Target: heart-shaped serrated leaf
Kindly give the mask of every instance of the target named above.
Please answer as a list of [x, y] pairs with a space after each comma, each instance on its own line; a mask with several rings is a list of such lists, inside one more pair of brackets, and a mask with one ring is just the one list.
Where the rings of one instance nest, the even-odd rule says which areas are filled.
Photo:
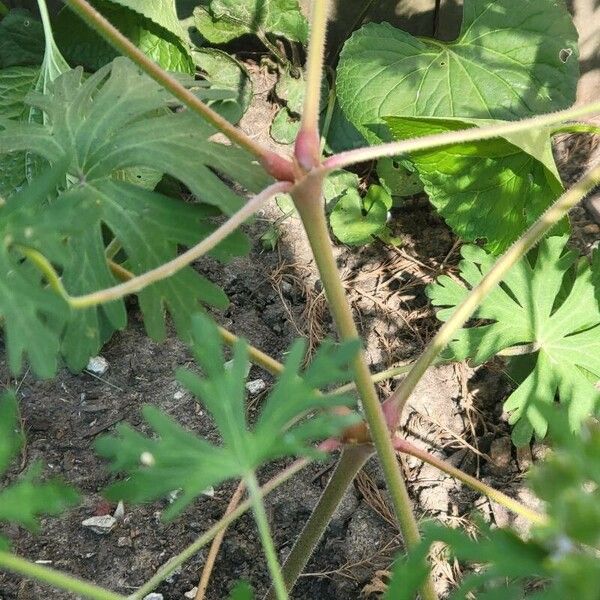
[[[78, 502], [78, 494], [56, 478], [42, 483], [39, 479], [41, 468], [37, 465], [10, 486], [0, 489], [0, 521], [18, 524], [35, 531], [38, 527], [38, 518], [43, 515], [56, 515]], [[13, 392], [6, 392], [0, 396], [0, 475], [5, 471], [22, 446], [23, 440], [16, 397]], [[6, 541], [0, 535], [0, 549], [7, 546]]]
[[111, 1], [133, 10], [168, 31], [182, 40], [185, 40], [187, 36], [183, 26], [178, 17], [176, 4], [175, 0], [111, 0]]
[[[93, 0], [92, 5], [139, 48], [165, 70], [193, 74], [194, 66], [189, 52], [181, 41], [182, 31], [177, 34], [161, 25], [155, 18], [151, 18], [142, 13], [154, 14], [153, 10], [132, 10], [131, 4], [147, 8], [153, 3], [117, 2], [102, 0]], [[83, 66], [86, 70], [95, 71], [120, 55], [109, 43], [67, 6], [62, 9], [53, 23], [54, 33], [59, 47], [66, 60], [75, 66]]]
[[381, 118], [387, 116], [424, 116], [485, 118], [511, 120], [568, 107], [574, 102], [578, 74], [577, 53], [577, 34], [563, 1], [547, 0], [504, 0], [500, 2], [485, 0], [465, 0], [461, 30], [457, 39], [449, 43], [413, 36], [388, 24], [368, 24], [355, 33], [344, 46], [337, 71], [337, 94], [342, 109], [351, 122], [372, 142], [386, 136], [380, 126]]
[[[332, 400], [314, 388], [349, 380], [349, 364], [358, 349], [356, 342], [337, 346], [325, 344], [317, 352], [308, 368], [300, 372], [305, 350], [302, 342], [296, 343], [287, 355], [285, 366], [273, 389], [264, 402], [256, 423], [251, 429], [246, 420], [245, 386], [249, 365], [246, 343], [241, 341], [236, 344], [232, 364], [225, 366], [222, 344], [217, 328], [207, 316], [198, 313], [192, 320], [195, 358], [204, 372], [203, 378], [187, 370], [179, 370], [178, 379], [197, 396], [212, 416], [221, 436], [222, 443], [219, 447], [184, 430], [166, 415], [151, 407], [145, 407], [144, 416], [159, 437], [145, 437], [126, 425], [118, 427], [118, 436], [100, 439], [97, 446], [99, 453], [112, 461], [113, 470], [126, 472], [129, 478], [111, 486], [108, 491], [109, 497], [141, 502], [157, 499], [179, 488], [183, 493], [164, 516], [173, 516], [179, 512], [204, 490], [231, 478], [244, 477], [268, 461], [287, 456], [321, 456], [311, 445], [316, 441], [331, 437], [357, 420], [354, 414], [341, 415], [322, 411], [332, 407]], [[347, 406], [353, 402], [350, 397], [335, 397], [335, 406]]]
[[308, 34], [308, 23], [301, 10], [297, 0], [210, 0], [207, 6], [200, 5], [194, 10], [195, 24], [200, 34], [210, 42], [219, 44], [228, 42], [245, 34], [256, 34], [261, 36], [267, 33], [287, 38], [287, 40], [306, 43]]
[[[410, 162], [414, 165], [431, 201], [455, 232], [466, 240], [486, 239], [486, 249], [497, 254], [508, 247], [531, 223], [537, 219], [560, 194], [563, 189], [552, 155], [550, 130], [541, 128], [532, 133], [454, 145], [410, 154]], [[399, 140], [497, 123], [487, 120], [396, 117], [385, 118], [394, 139]]]
[[[510, 412], [510, 422], [514, 424], [513, 439], [516, 445], [528, 444], [534, 432], [539, 439], [546, 435], [547, 421], [539, 406], [552, 403], [557, 395], [567, 407], [569, 426], [574, 430], [579, 428], [584, 420], [596, 410], [600, 401], [600, 391], [596, 386], [600, 376], [600, 307], [595, 298], [590, 265], [584, 258], [577, 262], [574, 252], [565, 251], [566, 236], [549, 238], [542, 242], [537, 250], [512, 268], [501, 284], [484, 299], [473, 316], [488, 323], [459, 330], [449, 347], [449, 357], [459, 360], [470, 358], [478, 365], [501, 351], [516, 347], [512, 354], [533, 353], [534, 361], [523, 381], [505, 402], [505, 409]], [[463, 246], [460, 273], [466, 285], [446, 276], [441, 277], [426, 290], [434, 305], [443, 308], [437, 312], [439, 319], [446, 320], [469, 292], [493, 266], [494, 258], [475, 246]]]
[[[168, 174], [183, 182], [199, 198], [227, 213], [233, 213], [244, 202], [219, 175], [238, 182], [249, 191], [260, 191], [270, 182], [246, 152], [213, 140], [216, 131], [198, 116], [187, 111], [173, 112], [167, 109], [170, 99], [166, 92], [125, 59], [117, 59], [84, 81], [80, 69], [65, 73], [52, 84], [50, 95], [32, 94], [29, 100], [46, 114], [46, 123], [19, 123], [5, 119], [0, 124], [0, 155], [27, 150], [52, 163], [62, 156], [67, 156], [68, 166], [63, 173], [73, 184], [59, 195], [52, 206], [70, 205], [77, 215], [84, 210], [81, 202], [94, 204], [96, 217], [88, 228], [71, 237], [71, 259], [63, 267], [63, 280], [70, 295], [84, 294], [117, 283], [104, 256], [106, 227], [117, 240], [126, 255], [126, 267], [137, 275], [176, 257], [179, 246], [192, 246], [215, 228], [211, 218], [219, 212], [212, 208], [168, 198], [114, 177], [125, 169], [144, 167]], [[189, 268], [142, 291], [139, 297], [148, 332], [159, 340], [165, 333], [165, 307], [173, 314], [179, 333], [187, 338], [190, 317], [201, 301], [224, 307], [227, 298], [220, 290]], [[100, 309], [90, 308], [78, 314], [70, 322], [62, 349], [72, 369], [82, 369], [101, 344], [100, 321], [110, 322], [113, 329], [124, 326], [124, 312], [121, 301]], [[212, 253], [220, 259], [227, 259], [248, 249], [245, 237], [235, 234]], [[208, 97], [221, 97], [212, 90], [206, 90]], [[203, 95], [201, 84], [196, 93]], [[20, 297], [12, 297], [19, 304]]]

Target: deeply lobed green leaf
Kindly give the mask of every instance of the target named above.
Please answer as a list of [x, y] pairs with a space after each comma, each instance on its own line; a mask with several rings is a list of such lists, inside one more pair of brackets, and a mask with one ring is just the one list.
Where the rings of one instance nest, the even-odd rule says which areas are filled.
[[[72, 296], [88, 293], [117, 283], [104, 255], [107, 230], [123, 248], [125, 267], [137, 275], [158, 266], [175, 257], [180, 246], [193, 246], [214, 229], [213, 217], [221, 212], [232, 213], [244, 202], [222, 178], [234, 180], [250, 191], [260, 191], [270, 182], [245, 151], [212, 140], [215, 130], [198, 116], [187, 111], [171, 112], [169, 95], [125, 59], [117, 59], [83, 81], [80, 68], [66, 73], [51, 84], [50, 94], [31, 93], [27, 100], [46, 115], [45, 124], [0, 120], [0, 155], [10, 156], [26, 150], [55, 165], [63, 160], [62, 177], [71, 183], [61, 188], [53, 204], [41, 204], [36, 220], [49, 223], [57, 207], [69, 207], [78, 231], [68, 232], [66, 259], [61, 262], [63, 284]], [[68, 365], [76, 371], [84, 367], [110, 331], [124, 327], [126, 318], [123, 301], [71, 313], [61, 340], [63, 317], [54, 314], [48, 319], [53, 335], [44, 337], [34, 327], [24, 336], [26, 320], [63, 302], [46, 290], [36, 272], [29, 270], [21, 287], [12, 285], [0, 299], [0, 314], [7, 313], [5, 321], [12, 370], [19, 371], [21, 364], [17, 358], [27, 345], [34, 370], [41, 376], [51, 376], [56, 364], [56, 352], [59, 341]], [[203, 302], [224, 308], [228, 300], [222, 291], [189, 267], [175, 275], [141, 291], [139, 298], [148, 333], [158, 340], [165, 335], [165, 309], [172, 314], [178, 331], [185, 339], [188, 335], [190, 318]], [[166, 173], [180, 180], [201, 200], [218, 208], [168, 198], [122, 179], [121, 173], [142, 168]], [[211, 253], [224, 261], [247, 250], [246, 238], [235, 233]], [[35, 247], [57, 264], [45, 247], [62, 231], [60, 227]], [[196, 85], [197, 93], [210, 99], [225, 97], [216, 90], [203, 88], [200, 82]], [[3, 267], [7, 273], [12, 265], [5, 257]], [[33, 319], [32, 323], [46, 323], [45, 319]], [[20, 333], [11, 336], [10, 332], [15, 326]], [[20, 310], [10, 310], [11, 303]]]
[[[510, 422], [515, 425], [512, 438], [518, 446], [529, 442], [533, 433], [540, 438], [546, 436], [547, 420], [539, 407], [553, 402], [556, 394], [567, 407], [570, 427], [576, 431], [585, 419], [597, 410], [600, 400], [600, 390], [595, 386], [600, 378], [600, 305], [595, 298], [592, 280], [598, 265], [594, 263], [594, 272], [585, 258], [578, 261], [575, 252], [565, 251], [566, 237], [549, 237], [541, 243], [538, 249], [513, 267], [500, 285], [495, 287], [483, 301], [473, 316], [486, 322], [459, 331], [449, 346], [448, 356], [458, 360], [469, 358], [479, 365], [501, 351], [514, 346], [521, 346], [533, 353], [523, 381], [505, 402], [505, 409], [511, 413]], [[475, 246], [464, 246], [461, 251], [464, 260], [458, 265], [464, 284], [444, 275], [426, 290], [433, 304], [439, 308], [438, 318], [445, 321], [474, 286], [478, 284], [494, 263], [494, 258]]]
[[[207, 316], [197, 314], [192, 321], [193, 347], [195, 358], [204, 373], [202, 377], [189, 371], [180, 370], [177, 377], [202, 403], [211, 415], [218, 429], [222, 442], [217, 446], [186, 431], [164, 414], [152, 407], [145, 407], [144, 416], [158, 437], [146, 437], [126, 425], [118, 427], [116, 437], [106, 437], [97, 442], [98, 453], [112, 461], [112, 470], [127, 472], [128, 478], [111, 486], [108, 491], [109, 496], [139, 502], [157, 499], [174, 490], [182, 490], [181, 495], [165, 516], [174, 516], [204, 490], [228, 479], [243, 477], [269, 461], [288, 456], [306, 456], [317, 458], [321, 455], [311, 446], [315, 442], [335, 435], [356, 420], [356, 415], [339, 415], [322, 411], [332, 407], [331, 398], [319, 393], [315, 388], [349, 380], [349, 363], [357, 350], [355, 342], [337, 347], [326, 343], [319, 349], [309, 367], [302, 372], [301, 365], [304, 355], [304, 345], [300, 342], [294, 344], [287, 355], [285, 368], [265, 401], [255, 424], [251, 427], [246, 420], [245, 385], [249, 364], [246, 345], [241, 341], [235, 346], [233, 360], [226, 367], [218, 329]], [[336, 397], [335, 406], [352, 404], [350, 397]]]

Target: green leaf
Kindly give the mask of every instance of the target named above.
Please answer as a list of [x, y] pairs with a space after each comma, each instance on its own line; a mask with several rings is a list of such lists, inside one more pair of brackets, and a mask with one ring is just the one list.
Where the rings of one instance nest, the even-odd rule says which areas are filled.
[[389, 157], [383, 157], [377, 161], [377, 175], [381, 184], [388, 192], [391, 196], [402, 197], [411, 196], [423, 192], [423, 184], [416, 172], [411, 172], [396, 160]]
[[[0, 521], [18, 524], [33, 531], [37, 531], [39, 517], [43, 515], [55, 515], [78, 503], [79, 498], [77, 493], [57, 479], [52, 479], [43, 483], [39, 481], [40, 471], [40, 466], [36, 465], [12, 485], [0, 490]], [[14, 393], [6, 392], [0, 396], [0, 475], [4, 472], [21, 448], [23, 439], [19, 421], [18, 404]], [[6, 540], [0, 536], [0, 548], [7, 549]]]
[[[500, 253], [519, 237], [525, 229], [535, 221], [561, 193], [563, 189], [552, 156], [550, 130], [538, 130], [528, 137], [521, 135], [460, 144], [413, 153], [409, 157], [419, 176], [431, 201], [454, 231], [464, 239], [471, 241], [483, 238], [487, 240], [486, 248], [491, 252]], [[423, 118], [403, 118], [391, 117], [386, 119], [393, 137], [398, 140], [469, 128], [473, 126], [491, 124], [486, 120]]]
[[245, 581], [237, 582], [234, 588], [231, 592], [229, 596], [229, 600], [254, 600], [255, 597], [251, 586]]
[[44, 54], [44, 35], [41, 22], [33, 18], [29, 11], [21, 9], [13, 9], [0, 22], [0, 68], [19, 66], [37, 65], [41, 64]]
[[[547, 420], [539, 407], [553, 403], [557, 394], [563, 404], [567, 406], [569, 425], [575, 431], [586, 418], [597, 410], [600, 399], [600, 391], [594, 385], [600, 378], [600, 305], [595, 301], [591, 265], [584, 259], [577, 261], [574, 252], [565, 251], [566, 236], [549, 238], [542, 242], [536, 252], [529, 255], [512, 268], [501, 285], [495, 287], [473, 315], [478, 319], [483, 319], [487, 323], [459, 330], [449, 347], [449, 355], [456, 360], [471, 358], [475, 364], [480, 364], [505, 349], [515, 346], [534, 352], [534, 364], [524, 380], [505, 402], [505, 409], [510, 412], [510, 422], [514, 425], [513, 440], [519, 446], [528, 444], [534, 432], [539, 439], [546, 435]], [[463, 246], [460, 273], [465, 285], [443, 275], [426, 290], [434, 305], [443, 308], [436, 314], [445, 321], [494, 263], [494, 258], [476, 246]]]
[[[117, 428], [117, 437], [103, 437], [97, 444], [98, 453], [112, 461], [112, 470], [127, 472], [128, 478], [111, 486], [108, 490], [109, 497], [144, 502], [163, 497], [173, 490], [182, 489], [181, 495], [164, 516], [168, 518], [177, 514], [204, 490], [229, 479], [243, 477], [268, 461], [288, 456], [321, 456], [312, 445], [315, 441], [330, 437], [356, 421], [356, 415], [342, 416], [322, 412], [309, 416], [315, 411], [331, 406], [331, 398], [319, 393], [315, 388], [348, 380], [350, 376], [349, 363], [357, 350], [357, 343], [350, 343], [339, 346], [325, 344], [320, 347], [310, 365], [304, 372], [300, 370], [304, 355], [304, 344], [299, 340], [288, 352], [284, 370], [263, 405], [257, 420], [251, 430], [246, 420], [245, 385], [249, 364], [246, 342], [240, 341], [235, 346], [231, 366], [225, 367], [222, 344], [217, 328], [207, 316], [198, 313], [192, 320], [193, 349], [195, 358], [205, 374], [203, 378], [187, 370], [178, 371], [178, 379], [201, 401], [213, 418], [221, 438], [221, 445], [217, 446], [184, 430], [166, 415], [152, 407], [145, 407], [144, 416], [158, 437], [145, 437], [124, 424]], [[336, 398], [336, 405], [349, 405], [353, 400], [348, 397]]]
[[372, 242], [374, 236], [385, 230], [389, 210], [392, 204], [392, 199], [388, 192], [383, 187], [376, 185], [371, 185], [363, 199], [356, 188], [348, 188], [335, 205], [330, 216], [330, 222], [334, 235], [343, 243], [350, 245], [360, 245]]
[[155, 23], [164, 29], [170, 32], [181, 40], [185, 40], [187, 35], [178, 17], [175, 0], [111, 0], [142, 15], [147, 19]]
[[249, 107], [253, 92], [251, 79], [245, 66], [227, 53], [213, 48], [201, 48], [191, 52], [195, 64], [212, 87], [222, 90], [231, 90], [234, 94], [232, 98], [223, 100], [217, 100], [211, 103], [211, 107], [217, 110], [232, 122], [238, 122]]
[[[25, 98], [37, 82], [39, 74], [39, 69], [35, 67], [26, 67], [19, 66], [0, 69], [0, 118], [22, 119], [27, 116]], [[26, 174], [26, 154], [22, 152], [0, 157], [0, 198], [5, 198], [25, 182]]]
[[[105, 228], [113, 234], [123, 248], [126, 268], [138, 275], [177, 256], [179, 246], [193, 246], [215, 229], [212, 218], [219, 213], [210, 207], [168, 198], [114, 177], [125, 169], [144, 167], [169, 174], [184, 183], [198, 198], [216, 206], [226, 214], [236, 211], [243, 201], [219, 175], [225, 176], [251, 191], [260, 191], [270, 182], [255, 166], [253, 157], [240, 149], [212, 140], [216, 130], [198, 116], [187, 111], [169, 112], [170, 98], [160, 86], [141, 73], [128, 60], [119, 58], [83, 81], [81, 69], [68, 72], [50, 85], [50, 95], [32, 94], [29, 101], [47, 115], [47, 123], [19, 123], [7, 120], [0, 123], [0, 155], [26, 150], [53, 163], [60, 157], [67, 157], [67, 166], [61, 174], [73, 184], [61, 192], [52, 206], [70, 205], [80, 219], [84, 217], [87, 203], [95, 205], [94, 219], [85, 229], [69, 238], [70, 259], [61, 265], [64, 284], [71, 295], [83, 294], [117, 283], [109, 269], [103, 252]], [[148, 333], [157, 340], [165, 335], [165, 308], [173, 315], [177, 331], [188, 339], [190, 318], [202, 302], [222, 307], [228, 302], [223, 292], [190, 268], [139, 292], [139, 300]], [[82, 369], [101, 343], [102, 323], [109, 323], [114, 330], [124, 325], [123, 301], [97, 309], [92, 308], [76, 313], [68, 325], [62, 351], [73, 370]], [[5, 290], [16, 307], [30, 302], [32, 311], [45, 310], [40, 294], [56, 297], [42, 289], [35, 278], [16, 295], [13, 288]], [[243, 236], [235, 233], [211, 253], [222, 261], [247, 251], [248, 244]], [[38, 353], [46, 358], [43, 364], [37, 364], [35, 370], [49, 376], [48, 366], [56, 361], [50, 347]], [[29, 301], [20, 296], [36, 288], [39, 292]], [[47, 207], [43, 207], [36, 219], [44, 221]], [[11, 341], [20, 353], [18, 337]], [[12, 365], [17, 371], [21, 363], [15, 360]], [[197, 94], [205, 93], [199, 81]], [[206, 95], [214, 97], [214, 90], [206, 90]], [[5, 327], [15, 326], [8, 319]]]
[[21, 119], [25, 112], [25, 97], [30, 92], [34, 85], [39, 74], [39, 69], [36, 67], [28, 67], [18, 66], [4, 69], [0, 69], [0, 117]]
[[290, 145], [294, 142], [298, 134], [300, 127], [300, 119], [291, 113], [287, 107], [283, 107], [276, 114], [271, 124], [270, 131], [271, 136], [277, 143]]
[[228, 42], [245, 34], [253, 33], [260, 36], [270, 34], [280, 37], [284, 37], [291, 41], [306, 43], [308, 35], [308, 23], [301, 10], [298, 0], [210, 0], [207, 8], [201, 5], [194, 10], [195, 25], [202, 36], [210, 42], [220, 44]]
[[[0, 205], [0, 238], [4, 241], [0, 246], [0, 316], [4, 321], [3, 325], [9, 366], [13, 373], [19, 373], [22, 368], [23, 355], [26, 355], [35, 373], [41, 377], [51, 377], [55, 371], [59, 342], [59, 331], [68, 314], [67, 305], [61, 298], [41, 284], [39, 273], [31, 268], [30, 264], [23, 261], [23, 256], [18, 249], [19, 244], [43, 250], [58, 261], [64, 258], [61, 254], [62, 232], [78, 224], [72, 220], [66, 220], [65, 210], [73, 207], [66, 203], [59, 207], [55, 205], [47, 209], [46, 199], [64, 179], [65, 161], [39, 177], [35, 182]], [[43, 211], [44, 221], [39, 220]]]
[[337, 72], [337, 93], [340, 104], [348, 119], [372, 142], [386, 136], [379, 125], [384, 116], [406, 117], [410, 116], [465, 117], [512, 120], [568, 107], [574, 102], [578, 71], [577, 33], [563, 1], [545, 0], [491, 2], [487, 0], [465, 0], [461, 30], [457, 39], [449, 43], [413, 36], [386, 23], [365, 25], [347, 41], [341, 54]]
[[[143, 16], [142, 11], [136, 11], [126, 7], [127, 4], [139, 4], [123, 2], [95, 0], [92, 5], [141, 50], [167, 71], [194, 74], [194, 65], [190, 54], [180, 40], [181, 36], [164, 27], [156, 20]], [[120, 54], [94, 30], [85, 23], [68, 7], [64, 7], [54, 21], [54, 28], [60, 49], [68, 61], [74, 65], [82, 66], [89, 71], [95, 71], [110, 62]], [[144, 1], [143, 6], [152, 4]]]

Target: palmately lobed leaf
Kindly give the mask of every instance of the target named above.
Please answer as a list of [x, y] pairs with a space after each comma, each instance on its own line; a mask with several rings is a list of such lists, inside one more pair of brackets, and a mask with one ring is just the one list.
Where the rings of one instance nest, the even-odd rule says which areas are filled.
[[[512, 268], [502, 282], [491, 291], [474, 314], [475, 318], [485, 320], [486, 324], [477, 325], [460, 330], [450, 344], [448, 356], [458, 360], [470, 358], [478, 365], [503, 350], [517, 346], [531, 353], [533, 361], [523, 381], [505, 402], [505, 409], [511, 413], [510, 422], [514, 425], [513, 440], [518, 445], [528, 444], [534, 432], [539, 439], [546, 435], [547, 421], [539, 407], [552, 403], [556, 394], [567, 408], [569, 427], [576, 431], [585, 419], [597, 410], [600, 402], [600, 390], [595, 386], [600, 379], [600, 306], [594, 297], [592, 268], [586, 259], [577, 260], [576, 254], [565, 250], [566, 236], [548, 238], [533, 252]], [[494, 263], [494, 258], [478, 247], [466, 246], [461, 249], [464, 260], [458, 265], [464, 284], [444, 275], [426, 290], [434, 306], [439, 307], [438, 318], [446, 320], [474, 286], [478, 284]]]
[[[71, 183], [61, 190], [52, 205], [40, 206], [37, 222], [51, 222], [50, 214], [62, 207], [77, 215], [78, 230], [65, 238], [67, 259], [60, 262], [63, 283], [70, 295], [80, 295], [118, 284], [104, 256], [107, 230], [117, 239], [125, 256], [124, 266], [136, 275], [161, 265], [175, 257], [182, 246], [193, 246], [215, 229], [214, 217], [223, 212], [230, 214], [240, 207], [244, 201], [224, 179], [233, 180], [249, 191], [260, 191], [270, 182], [246, 151], [214, 141], [215, 130], [198, 116], [187, 111], [172, 112], [172, 100], [164, 90], [125, 59], [118, 59], [84, 80], [81, 69], [69, 71], [52, 82], [49, 94], [32, 93], [27, 99], [47, 116], [45, 124], [0, 120], [0, 155], [13, 156], [25, 150], [53, 164], [63, 156], [68, 162], [61, 175]], [[126, 316], [122, 300], [104, 306], [71, 312], [62, 337], [63, 318], [51, 317], [53, 336], [40, 345], [27, 344], [42, 355], [32, 366], [38, 375], [49, 376], [55, 369], [58, 344], [70, 368], [82, 370], [111, 332], [125, 326]], [[172, 314], [179, 334], [188, 340], [190, 316], [204, 303], [223, 308], [228, 303], [224, 292], [192, 269], [188, 268], [139, 292], [139, 300], [148, 333], [157, 340], [165, 336], [165, 310]], [[122, 172], [143, 174], [147, 170], [168, 174], [184, 183], [205, 204], [191, 203], [167, 197], [124, 180]], [[6, 292], [21, 291], [3, 302], [32, 307], [31, 312], [49, 312], [41, 300], [49, 296], [48, 307], [63, 302], [44, 288], [38, 275], [28, 276], [25, 285]], [[248, 241], [237, 232], [214, 249], [211, 255], [226, 261], [248, 250]], [[212, 99], [225, 97], [222, 93], [196, 83], [197, 93]], [[21, 355], [19, 336], [9, 335], [9, 354]], [[24, 324], [13, 310], [4, 327], [9, 331], [18, 321], [21, 332]], [[48, 254], [46, 246], [53, 239], [50, 235], [36, 247], [53, 262], [55, 257]], [[10, 367], [18, 371], [22, 363], [14, 358]], [[0, 298], [0, 314], [6, 309]], [[27, 288], [28, 300], [20, 298]]]
[[309, 367], [303, 371], [304, 345], [297, 342], [288, 353], [285, 368], [264, 403], [255, 425], [248, 424], [246, 416], [245, 387], [249, 365], [246, 345], [242, 340], [235, 346], [233, 362], [225, 368], [221, 341], [216, 327], [208, 317], [198, 313], [193, 320], [194, 355], [203, 372], [203, 376], [184, 370], [179, 371], [178, 378], [204, 405], [214, 420], [221, 438], [221, 445], [217, 446], [186, 431], [164, 414], [152, 407], [145, 407], [144, 415], [157, 437], [146, 437], [124, 424], [117, 428], [117, 437], [103, 437], [97, 444], [98, 453], [112, 461], [112, 470], [127, 472], [128, 478], [112, 485], [108, 491], [109, 496], [139, 502], [148, 501], [163, 497], [173, 490], [181, 490], [181, 495], [165, 516], [174, 516], [204, 490], [228, 479], [244, 477], [269, 461], [288, 456], [321, 457], [312, 444], [335, 435], [357, 420], [357, 415], [322, 412], [334, 406], [348, 406], [353, 402], [350, 397], [336, 396], [334, 401], [314, 388], [349, 380], [349, 363], [358, 349], [355, 343], [338, 346], [327, 344], [320, 348]]

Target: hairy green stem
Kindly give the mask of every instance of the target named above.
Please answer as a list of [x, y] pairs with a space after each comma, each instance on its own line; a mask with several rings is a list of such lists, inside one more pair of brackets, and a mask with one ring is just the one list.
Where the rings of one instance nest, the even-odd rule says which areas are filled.
[[320, 168], [326, 173], [362, 162], [373, 160], [387, 156], [405, 155], [416, 151], [446, 146], [471, 141], [477, 141], [499, 137], [528, 130], [546, 127], [566, 121], [600, 112], [600, 101], [564, 110], [517, 121], [506, 122], [498, 125], [479, 127], [431, 135], [401, 141], [361, 148], [340, 153], [326, 159]]
[[567, 123], [556, 127], [552, 129], [552, 135], [563, 134], [568, 134], [581, 133], [595, 135], [600, 135], [600, 125], [596, 125], [591, 123], [585, 123], [578, 122], [574, 123]]
[[[283, 574], [287, 590], [291, 591], [298, 578], [312, 555], [335, 511], [342, 500], [348, 488], [366, 461], [373, 453], [373, 448], [369, 445], [358, 445], [345, 447], [335, 469], [310, 517], [293, 547], [283, 566]], [[272, 587], [265, 597], [265, 600], [276, 600], [275, 591]]]
[[127, 597], [110, 591], [95, 585], [40, 564], [34, 563], [10, 553], [0, 551], [0, 568], [50, 585], [58, 589], [64, 590], [92, 600], [127, 600]]
[[[345, 340], [359, 339], [358, 333], [342, 282], [339, 276], [325, 217], [322, 199], [322, 190], [323, 176], [317, 173], [308, 176], [291, 191], [293, 199], [304, 226], [327, 297], [329, 306], [341, 338]], [[370, 432], [382, 466], [395, 511], [407, 548], [413, 548], [419, 543], [420, 539], [417, 523], [412, 511], [411, 503], [402, 474], [399, 467], [386, 421], [364, 354], [360, 352], [352, 362], [354, 377]], [[438, 598], [429, 579], [422, 590], [423, 600], [429, 600]]]
[[270, 574], [272, 583], [278, 600], [288, 600], [288, 595], [270, 529], [266, 512], [256, 477], [253, 472], [244, 478], [252, 506], [254, 515]]
[[[252, 507], [252, 502], [248, 498], [230, 513], [225, 515], [213, 526], [195, 541], [161, 567], [153, 577], [128, 598], [128, 600], [141, 600], [151, 592], [182, 565], [196, 554], [206, 545], [211, 542], [218, 533], [226, 528]], [[265, 484], [259, 490], [261, 497], [263, 497], [284, 483], [308, 465], [310, 461], [306, 459], [299, 459]]]
[[187, 107], [198, 114], [226, 136], [233, 142], [259, 158], [263, 158], [273, 153], [251, 138], [197, 98], [194, 94], [155, 63], [140, 50], [102, 15], [85, 0], [65, 0], [68, 5], [91, 27], [106, 39], [109, 43], [139, 66], [145, 72], [162, 86], [169, 91]]
[[494, 502], [503, 506], [512, 512], [521, 516], [538, 525], [544, 525], [547, 521], [547, 517], [528, 507], [503, 493], [484, 483], [478, 479], [467, 474], [445, 461], [432, 455], [426, 451], [415, 446], [403, 438], [396, 438], [394, 442], [395, 448], [400, 452], [409, 454], [435, 467], [441, 471], [457, 479], [469, 487], [486, 496]]
[[451, 340], [457, 330], [462, 327], [485, 298], [515, 264], [532, 248], [539, 242], [542, 237], [600, 182], [600, 163], [587, 172], [579, 182], [566, 192], [496, 261], [494, 265], [476, 286], [471, 291], [438, 331], [402, 382], [386, 402], [395, 407], [399, 414], [419, 381], [425, 372]]
[[302, 114], [301, 129], [306, 131], [317, 132], [319, 127], [320, 97], [321, 84], [323, 73], [324, 54], [328, 14], [330, 9], [330, 0], [316, 0], [311, 3], [310, 28], [310, 36], [306, 67], [306, 92]]

